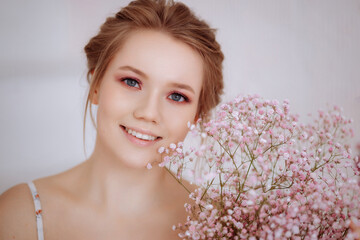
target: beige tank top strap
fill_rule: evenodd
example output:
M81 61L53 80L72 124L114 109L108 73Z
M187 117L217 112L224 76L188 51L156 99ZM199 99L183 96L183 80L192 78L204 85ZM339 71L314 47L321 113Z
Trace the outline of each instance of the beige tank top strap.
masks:
M27 183L29 187L30 188L34 203L35 209L36 220L37 228L37 232L38 240L44 240L43 228L42 211L39 195L35 186L33 182L31 181Z

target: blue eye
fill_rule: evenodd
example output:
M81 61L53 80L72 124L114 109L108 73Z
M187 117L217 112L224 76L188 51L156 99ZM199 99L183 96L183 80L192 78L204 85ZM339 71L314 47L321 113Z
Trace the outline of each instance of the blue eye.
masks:
M126 78L122 80L125 84L131 87L140 88L139 83L139 82L133 79L129 78Z
M178 93L172 93L169 97L170 99L177 102L181 102L188 101L188 99L184 96Z

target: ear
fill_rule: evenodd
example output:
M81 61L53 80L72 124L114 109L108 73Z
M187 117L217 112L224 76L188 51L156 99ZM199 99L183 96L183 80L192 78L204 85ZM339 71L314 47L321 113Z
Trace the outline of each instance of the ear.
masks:
M96 88L93 93L91 97L90 98L92 104L97 105L98 105L99 93L99 92L98 88Z
M197 113L193 121L193 123L196 123L199 118L199 114Z
M100 87L96 86L94 91L91 95L90 98L91 104L98 105L99 93L99 88ZM91 74L91 78L93 78L95 70L96 69L92 69L90 73Z

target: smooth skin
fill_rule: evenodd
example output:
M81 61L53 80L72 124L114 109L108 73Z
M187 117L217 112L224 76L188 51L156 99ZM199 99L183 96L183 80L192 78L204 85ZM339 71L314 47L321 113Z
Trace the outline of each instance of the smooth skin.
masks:
M164 168L158 167L157 163L160 159L157 149L183 140L188 132L187 123L195 120L203 76L203 63L199 54L187 45L162 32L151 30L141 30L132 33L110 63L92 101L98 107L97 116L97 136L94 152L85 162L67 171L54 176L39 179L34 181L40 195L43 213L45 239L161 239L177 239L177 233L171 229L172 225L186 220L184 203L189 202L188 193ZM28 185L20 184L8 190L0 196L0 239L37 239L35 215L33 202ZM153 143L142 145L143 141L131 141L124 128L131 128L158 137ZM153 167L150 171L146 167L148 163L153 163ZM188 188L195 189L192 185L186 184Z

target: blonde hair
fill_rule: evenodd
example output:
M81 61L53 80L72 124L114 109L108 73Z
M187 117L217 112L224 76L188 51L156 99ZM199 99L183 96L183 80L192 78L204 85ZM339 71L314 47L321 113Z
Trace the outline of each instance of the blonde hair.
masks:
M131 2L112 17L108 17L101 27L99 33L90 40L84 49L86 54L88 67L87 80L90 85L85 107L83 136L85 141L85 125L87 110L90 107L90 115L93 125L96 126L92 112L91 101L96 88L100 85L103 76L109 63L124 43L132 31L136 30L147 29L159 31L166 33L178 40L188 45L198 52L202 58L204 65L204 76L202 88L200 94L197 112L197 116L203 119L207 119L211 109L215 107L220 101L220 96L223 92L223 85L222 64L224 57L219 44L215 38L215 29L210 28L206 22L197 18L191 10L184 3L164 0L136 0Z

